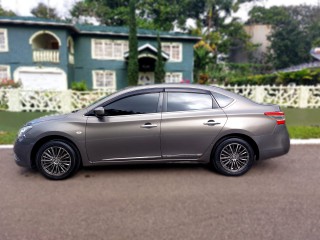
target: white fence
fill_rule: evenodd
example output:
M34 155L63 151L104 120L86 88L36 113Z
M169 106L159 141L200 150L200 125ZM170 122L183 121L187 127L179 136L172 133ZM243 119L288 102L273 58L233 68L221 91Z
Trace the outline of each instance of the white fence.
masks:
M65 112L69 112L73 110L82 108L102 97L110 94L113 92L99 91L93 91L81 92L69 90L65 91L34 91L18 89L0 89L0 109L6 109L10 111L42 111ZM320 86L219 86L244 96L260 103L270 103L277 104L282 106L300 108L320 108Z

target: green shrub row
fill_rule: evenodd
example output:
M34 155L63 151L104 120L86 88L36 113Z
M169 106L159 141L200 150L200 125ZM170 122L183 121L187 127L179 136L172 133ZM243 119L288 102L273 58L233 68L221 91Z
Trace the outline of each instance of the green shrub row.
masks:
M293 83L297 85L315 85L320 84L320 69L304 69L299 71L293 72L280 72L271 74L259 75L245 76L235 77L228 79L226 79L224 83L227 85L229 84L232 85L287 85Z

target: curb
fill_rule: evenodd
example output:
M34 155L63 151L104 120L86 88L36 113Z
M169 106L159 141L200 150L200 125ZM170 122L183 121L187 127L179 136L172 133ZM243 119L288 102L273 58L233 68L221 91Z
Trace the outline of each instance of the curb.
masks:
M302 145L313 144L311 145L316 144L320 144L320 139L291 139L290 142L290 144L295 145Z
M291 145L313 145L320 144L320 139L291 139L290 142ZM13 145L0 145L0 149L12 149L13 147Z

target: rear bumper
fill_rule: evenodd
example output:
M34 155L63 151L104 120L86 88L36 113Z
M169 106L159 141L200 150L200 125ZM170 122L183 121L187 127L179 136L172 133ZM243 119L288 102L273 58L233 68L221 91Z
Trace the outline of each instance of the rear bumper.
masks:
M290 148L290 140L289 135L287 129L285 125L277 125L272 134L256 137L253 138L257 144L259 149L259 160L263 160L266 159L280 156L285 154L289 152Z

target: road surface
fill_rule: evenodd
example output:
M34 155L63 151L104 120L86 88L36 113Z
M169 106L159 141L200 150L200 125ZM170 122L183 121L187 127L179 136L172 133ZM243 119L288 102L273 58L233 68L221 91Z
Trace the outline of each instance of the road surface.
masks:
M134 239L141 240L169 239L180 240L194 239L198 240L225 239L261 239L283 240L320 239L320 145L291 146L290 153L282 157L256 163L248 173L241 177L226 177L213 172L205 166L197 165L176 164L128 166L118 166L83 169L70 179L63 181L50 181L42 177L39 173L21 168L15 165L12 154L12 149L0 149L0 240L70 239L81 240L105 239L110 240Z

